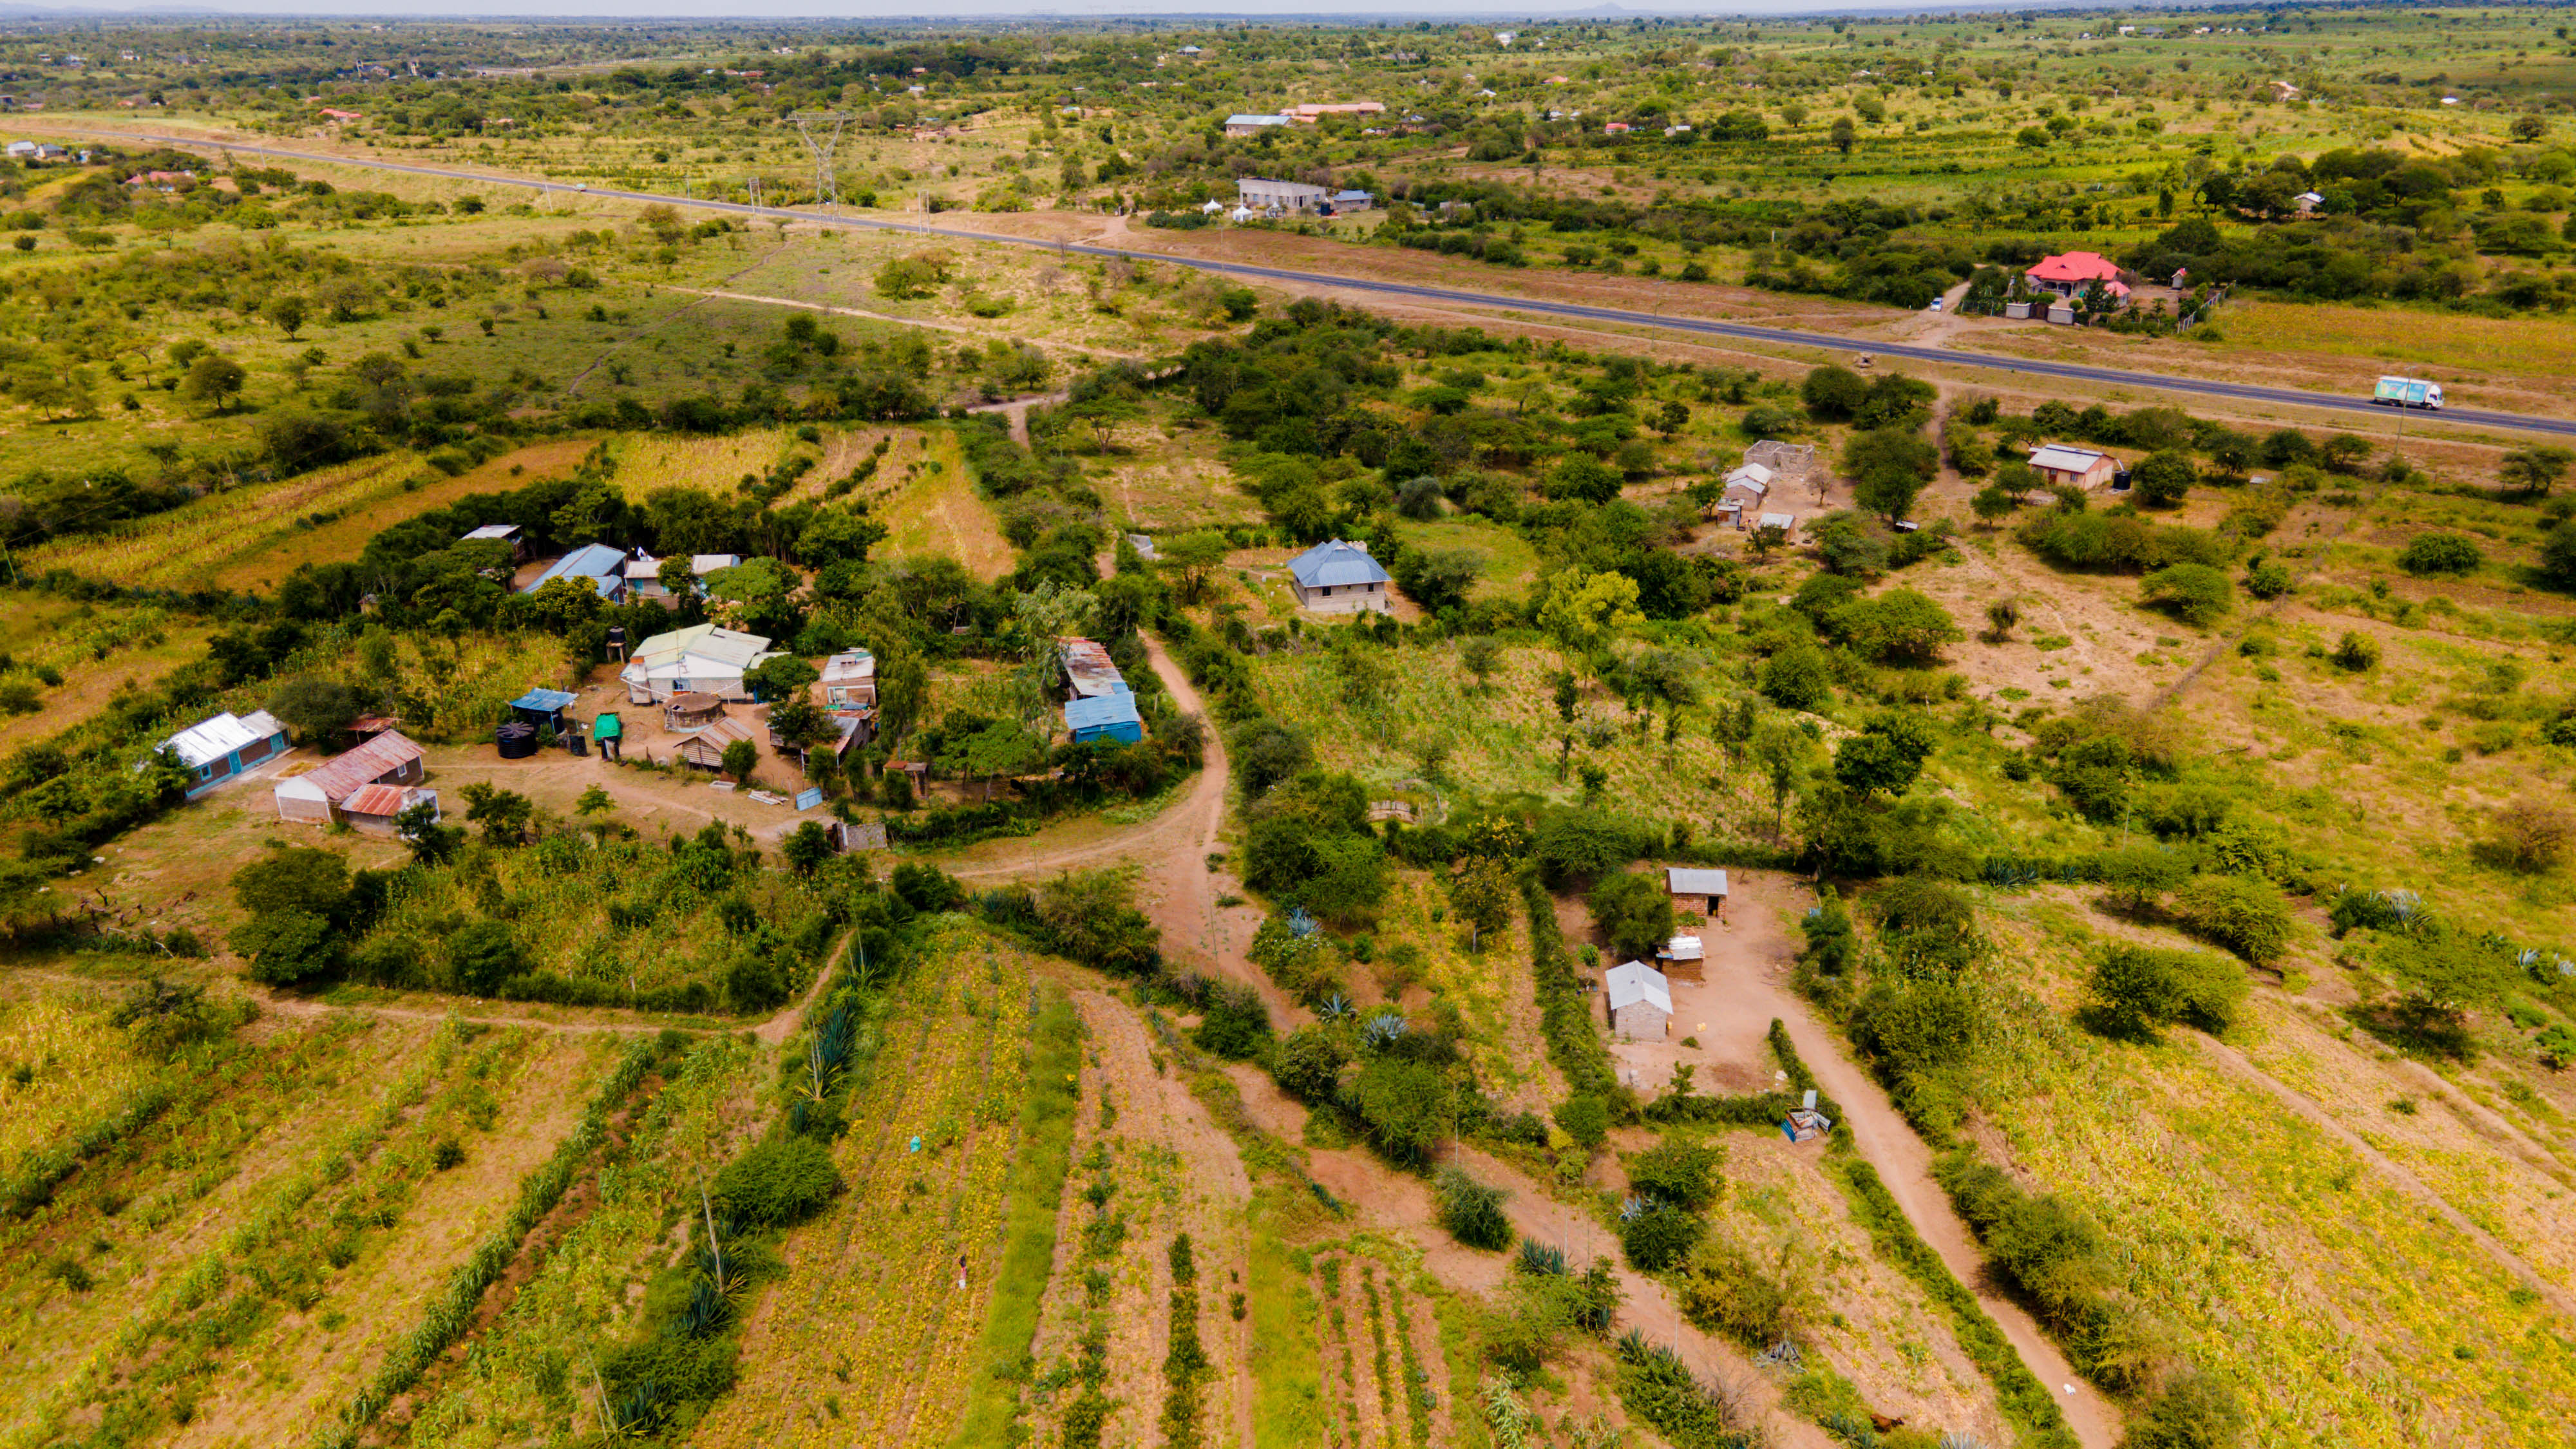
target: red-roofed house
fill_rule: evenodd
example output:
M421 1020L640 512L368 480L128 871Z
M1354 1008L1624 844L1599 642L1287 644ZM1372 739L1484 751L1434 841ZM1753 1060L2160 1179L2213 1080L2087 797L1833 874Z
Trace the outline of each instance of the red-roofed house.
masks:
M2034 287L2072 298L2098 283L2113 297L2126 298L2131 290L2121 279L2121 270L2117 264L2098 254L2078 251L2048 256L2025 272L2025 278Z

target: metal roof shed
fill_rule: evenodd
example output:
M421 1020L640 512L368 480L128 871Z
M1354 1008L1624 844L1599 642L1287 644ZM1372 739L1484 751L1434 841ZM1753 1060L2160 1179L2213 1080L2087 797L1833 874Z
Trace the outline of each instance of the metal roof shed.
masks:
M565 730L564 711L577 701L578 696L571 692L537 687L530 690L512 702L510 707L517 719L530 725L550 729L560 734Z
M1113 741L1137 744L1144 736L1134 695L1123 693L1072 700L1064 709L1067 727L1075 743L1086 744Z
M1606 1009L1612 1031L1625 1040L1660 1039L1668 1035L1672 1004L1666 976L1641 962L1631 961L1608 970L1604 975Z
M626 556L622 549L592 542L556 560L520 592L533 594L556 578L582 578L590 581L601 595L612 600L619 598L625 590L624 567Z

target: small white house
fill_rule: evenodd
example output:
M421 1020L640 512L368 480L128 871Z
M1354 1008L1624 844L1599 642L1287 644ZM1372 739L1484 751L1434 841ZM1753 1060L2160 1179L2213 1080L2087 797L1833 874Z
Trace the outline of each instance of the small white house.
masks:
M1630 961L1605 972L1605 1002L1609 1025L1616 1038L1629 1041L1666 1039L1673 1010L1667 979L1662 973L1638 961Z
M679 694L704 693L731 700L750 701L744 675L776 655L767 637L738 632L708 623L649 637L641 643L620 674L633 704L661 703Z

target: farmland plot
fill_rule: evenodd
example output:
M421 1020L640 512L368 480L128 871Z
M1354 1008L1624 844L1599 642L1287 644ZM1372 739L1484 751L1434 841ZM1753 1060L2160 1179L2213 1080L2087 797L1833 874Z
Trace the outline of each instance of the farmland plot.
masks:
M129 586L185 590L200 587L235 558L273 546L307 528L400 493L420 476L423 464L409 453L393 453L343 464L269 484L257 484L210 494L173 511L131 521L102 534L69 536L40 545L19 557L19 570L32 575L59 568Z
M595 1345L614 1339L636 1311L629 1291L667 1263L687 1228L699 1183L721 1168L754 1117L761 1055L739 1035L701 1039L676 1063L617 1151L598 1171L580 1220L558 1239L475 1346L465 1366L433 1389L408 1427L407 1443L441 1449L480 1449L540 1432L560 1434L596 1423L596 1406L584 1386L585 1364Z
M1479 692L1453 655L1430 667L1391 670L1359 700L1348 700L1335 660L1324 654L1279 653L1258 658L1254 666L1276 712L1311 732L1318 763L1382 784L1421 775L1428 752L1440 749L1439 774L1462 790L1487 795L1529 794L1570 798L1580 787L1557 774L1561 723L1550 698L1550 677L1561 665L1552 650L1507 648L1488 688ZM1667 746L1659 715L1641 738L1633 717L1612 697L1595 689L1578 705L1572 766L1596 765L1607 772L1604 799L1609 807L1644 818L1684 820L1721 839L1759 835L1772 818L1767 793L1751 767L1731 760L1703 728L1686 728Z
M1004 1204L1026 1074L1033 982L1023 958L961 926L938 935L898 996L874 1070L852 1093L849 1130L833 1150L847 1190L831 1212L789 1235L782 1249L787 1273L746 1316L739 1383L705 1416L694 1441L709 1446L935 1445L946 1442L966 1393L970 1354L995 1286Z
M601 1059L590 1042L539 1033L342 1016L297 1020L253 1034L216 1033L163 1054L108 1020L109 998L83 992L13 1004L0 1033L15 1066L30 1067L28 1113L5 1112L19 1138L9 1166L19 1182L66 1138L97 1145L54 1174L51 1193L0 1222L1 1331L17 1348L0 1367L0 1443L38 1445L85 1421L186 1442L296 1441L333 1422L344 1395L409 1320L410 1306L464 1254L481 1219L497 1212L521 1159L542 1156Z

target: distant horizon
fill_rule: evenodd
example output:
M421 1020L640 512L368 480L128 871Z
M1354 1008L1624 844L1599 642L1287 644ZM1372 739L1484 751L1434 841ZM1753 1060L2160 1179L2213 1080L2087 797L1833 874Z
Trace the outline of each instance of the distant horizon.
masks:
M2083 0L2054 4L1828 5L1797 0L1712 6L1605 3L1519 9L1484 3L1418 4L1404 10L1303 0L1217 9L1185 0L1118 0L1117 4L1032 6L1020 0L959 0L926 14L919 0L898 0L878 6L835 0L754 0L761 13L709 13L706 0L470 0L420 12L389 15L367 0L296 0L292 3L234 0L178 5L137 0L130 4L0 5L0 21L116 19L186 21L194 19L363 20L400 24L495 20L754 24L851 22L1062 21L1109 23L1122 20L1197 21L1213 24L1247 20L1506 22L1641 18L1703 20L1853 17L1874 18L1966 12L2189 8L2169 0L2115 6L2114 0Z

